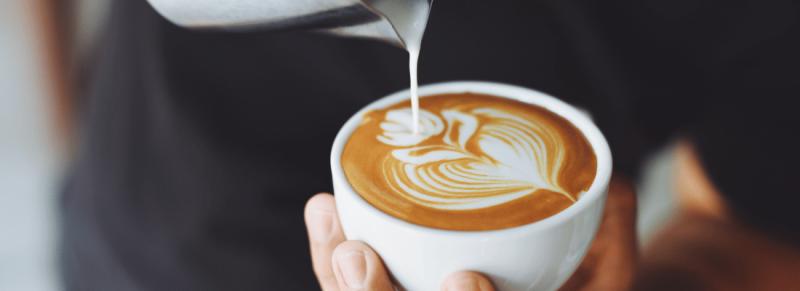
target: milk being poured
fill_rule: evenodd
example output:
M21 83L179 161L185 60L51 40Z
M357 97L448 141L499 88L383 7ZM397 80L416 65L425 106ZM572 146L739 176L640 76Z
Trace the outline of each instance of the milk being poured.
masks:
M248 0L227 1L215 0L147 0L157 11L172 22L185 27L194 28L218 28L234 30L251 30L256 27L266 30L276 29L324 27L321 31L326 31L337 35L366 37L381 40L405 47L409 53L409 67L413 117L413 133L417 134L419 130L419 110L417 90L417 62L420 49L420 45L427 22L432 0L370 0L280 1Z
M413 132L415 135L419 133L419 103L417 73L417 66L422 38L425 30L430 10L430 5L427 0L407 0L405 1L379 1L374 4L374 8L382 12L387 17L394 27L395 30L405 43L405 46L409 54L410 89L411 96L413 125Z

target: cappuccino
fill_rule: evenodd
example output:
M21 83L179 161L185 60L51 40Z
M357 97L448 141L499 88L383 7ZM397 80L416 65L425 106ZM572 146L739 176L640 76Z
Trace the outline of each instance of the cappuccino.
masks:
M416 134L410 101L405 101L382 109L365 112L360 125L347 140L341 156L341 164L348 182L363 199L376 208L399 219L422 226L451 230L471 231L504 229L524 225L547 218L565 209L577 201L583 192L589 189L597 172L597 157L585 136L569 121L542 107L510 99L471 93L458 93L427 96L419 100L419 126Z

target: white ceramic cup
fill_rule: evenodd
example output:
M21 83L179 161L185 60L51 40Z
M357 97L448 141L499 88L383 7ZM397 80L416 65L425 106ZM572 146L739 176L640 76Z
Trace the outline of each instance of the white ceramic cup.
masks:
M456 231L436 229L413 224L389 215L372 206L353 190L345 176L341 163L341 157L346 141L361 122L363 114L368 110L385 108L410 98L408 90L397 92L371 103L348 120L336 137L332 150L331 161L335 198L342 227L348 240L359 240L368 244L380 255L400 291L440 291L440 285L447 276L457 271L468 270L480 272L490 279L498 291L537 290L554 290L561 286L575 270L585 255L597 231L605 203L612 167L611 154L605 138L589 118L575 108L555 98L533 90L516 86L486 82L464 81L426 85L419 88L420 96L448 93L473 92L518 100L543 107L567 119L583 133L593 148L597 159L597 174L589 190L572 206L546 219L514 228L486 231Z

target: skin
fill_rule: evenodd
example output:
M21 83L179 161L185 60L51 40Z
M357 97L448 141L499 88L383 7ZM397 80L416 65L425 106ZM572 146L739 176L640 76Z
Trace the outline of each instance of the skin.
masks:
M674 181L678 203L677 214L641 252L635 237L636 199L634 187L630 181L619 175L612 176L607 203L598 233L588 253L574 274L559 290L645 290L649 291L670 290L796 290L800 283L800 250L795 246L765 234L738 221L727 206L724 199L707 175L690 142L680 141L676 151ZM345 240L336 215L336 207L332 194L319 194L311 198L306 208L306 220L309 231L314 269L324 291L351 290L394 290L376 253L362 242ZM466 270L451 275L442 283L442 291L494 290L490 282L480 274ZM332 259L352 251L363 252L367 257L365 284L352 288L342 283L357 270L353 268L343 268ZM313 234L319 234L320 224L331 233L322 240L316 240ZM317 214L320 210L330 214L330 219L321 223Z
M573 275L560 290L794 290L800 285L800 249L737 221L727 206L723 197L706 174L690 142L682 140L677 147L675 182L679 206L678 213L641 252L636 244L635 231L636 198L632 184L626 178L616 175L612 178L606 207L599 231L586 257ZM313 268L323 290L394 290L379 257L368 245L357 241L346 241L338 220L335 203L331 194L317 194L307 204L305 214L311 248ZM56 104L55 121L58 135L64 137L65 148L70 148L73 93L68 72L69 40L69 19L64 1L46 0L15 0L25 10L27 23L43 33L38 34L37 46L41 48L42 58L49 69L45 86L50 90ZM463 270L453 274L443 282L442 290L494 290L489 281L478 273ZM364 257L364 274L354 274L354 262ZM354 288L347 286L348 280L358 286ZM344 265L339 263L339 257L344 257Z
M358 241L346 241L339 221L333 196L326 193L320 193L311 198L305 207L305 216L311 250L313 267L323 291L333 291L358 290L393 291L394 288L378 255L365 243ZM597 236L584 260L575 273L560 290L627 290L633 282L637 252L635 232L636 204L635 190L631 182L620 175L614 175L610 184L606 208ZM490 291L494 289L490 281L478 273L466 270L452 274L444 280L440 290L447 291ZM356 264L346 262L362 255L366 263ZM602 270L615 270L610 272Z
M26 21L25 25L31 27L30 31L37 31L34 38L39 56L43 63L45 77L41 82L52 102L53 129L60 147L71 153L73 149L73 118L74 92L69 59L71 54L72 22L70 1L58 0L15 0L16 4L20 7Z
M800 253L796 246L780 240L738 221L719 191L708 177L691 143L686 140L679 142L676 151L674 181L679 208L675 216L642 252L633 290L666 290L796 290L800 284Z

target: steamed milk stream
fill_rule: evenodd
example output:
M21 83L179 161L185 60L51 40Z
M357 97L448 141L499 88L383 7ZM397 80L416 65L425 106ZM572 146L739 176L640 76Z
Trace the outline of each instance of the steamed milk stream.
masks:
M569 207L590 187L597 170L597 159L590 144L580 131L567 120L541 107L506 98L470 93L432 95L420 99L419 132L415 135L410 100L386 108L365 113L361 124L350 136L344 148L341 161L348 182L359 195L376 208L395 217L416 224L433 228L470 231L503 229L528 224L551 216Z
M596 157L586 138L571 123L543 108L509 99L469 93L432 96L420 100L418 96L417 67L421 42L430 10L427 0L379 1L374 4L390 21L409 52L410 100L387 108L366 113L362 123L349 138L342 155L342 165L348 181L357 193L369 203L382 211L405 221L428 227L465 231L502 229L528 224L551 216L570 206L590 187L596 172Z
M415 134L417 133L419 119L418 92L417 67L421 43L430 11L430 5L427 0L411 0L409 1L379 1L373 4L373 7L383 12L386 17L390 20L395 30L401 37L409 54L409 64L412 117L413 124L412 128Z

